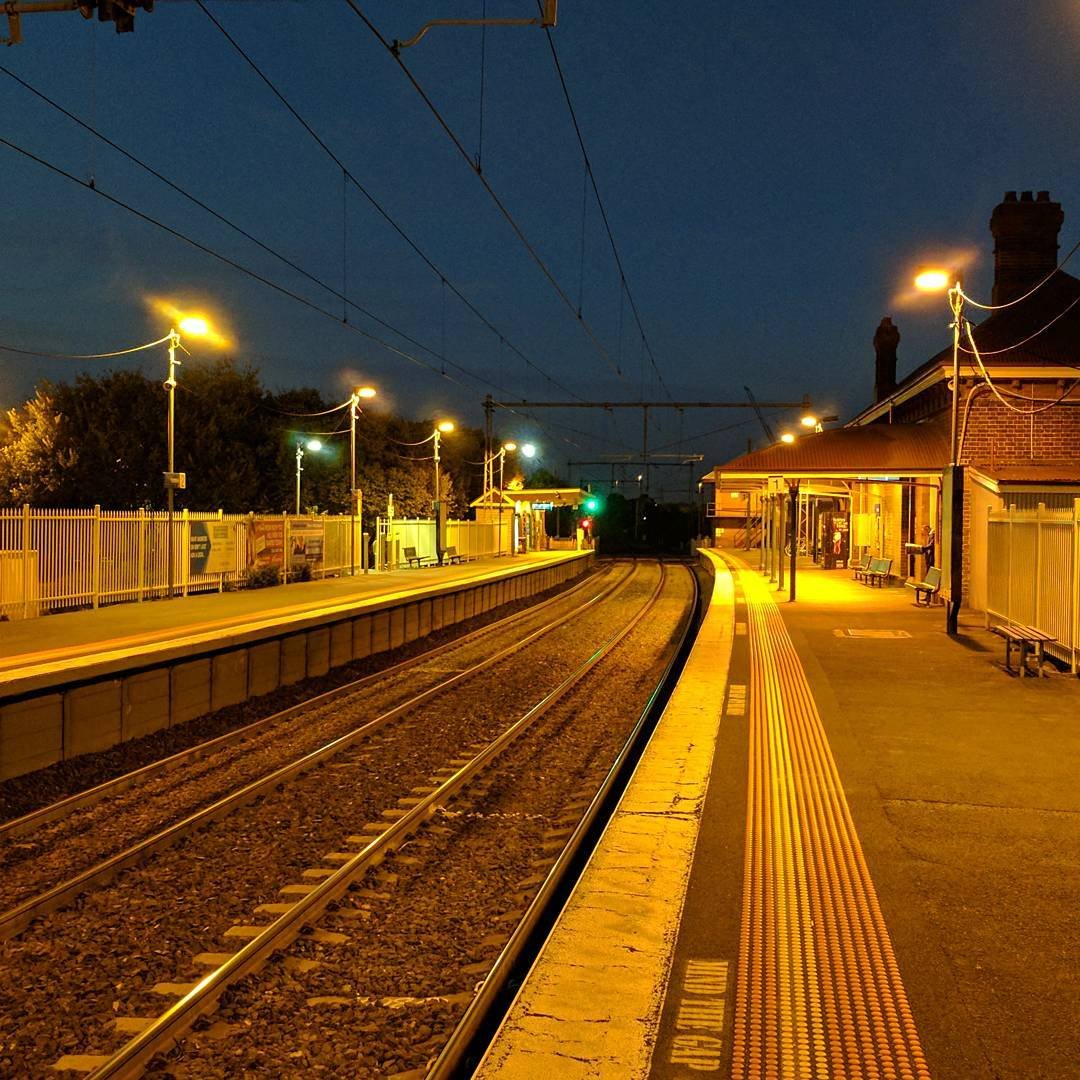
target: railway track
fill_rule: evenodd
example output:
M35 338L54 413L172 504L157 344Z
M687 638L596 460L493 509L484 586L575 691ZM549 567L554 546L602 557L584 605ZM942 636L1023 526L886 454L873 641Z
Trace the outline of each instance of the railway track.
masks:
M505 658L612 594L630 571L629 567L594 577L545 602L382 671L357 680L227 734L9 822L0 825L0 862L6 869L0 884L0 940L19 932L35 917L62 906L89 888L228 813L273 785L319 764L357 738L366 736L449 686ZM373 717L359 728L341 719L340 706L349 701ZM85 865L72 871L72 862L81 857ZM303 728L294 724L303 715Z
M572 751L562 767L570 788L554 801L549 790L536 811L480 809L492 788L504 787L506 774L525 767L513 764L517 755L543 753L544 742L530 736L544 716L545 727L563 710L561 737L584 725L567 721L567 699L579 694L587 673L613 663L612 656L633 653L634 632L647 611L656 609L662 589L660 580L646 588L641 578L658 572L641 569L630 579L612 583L603 595L617 607L634 606L637 622L614 633L599 594L585 608L578 599L572 612L554 627L535 631L524 641L490 657L492 663L454 672L443 682L383 716L377 730L357 728L354 739L288 777L268 776L261 792L246 796L246 809L198 836L217 840L204 848L186 840L183 851L121 878L141 878L137 892L109 888L86 897L79 908L38 922L22 937L6 945L0 968L31 958L30 985L47 952L67 949L84 961L86 954L86 931L79 938L82 914L110 925L104 950L128 949L128 956L109 956L109 970L120 974L98 998L98 1017L74 1023L70 1037L35 1036L42 1049L29 1071L10 1075L33 1075L54 1046L57 1053L50 1064L96 1069L95 1077L136 1075L193 1024L228 990L229 1002L273 958L300 951L268 966L293 983L298 978L324 979L335 968L303 954L313 949L351 950L361 944L378 952L401 935L370 932L377 919L398 914L388 899L402 879L428 873L429 853L440 867L440 850L502 821L525 821L549 836L539 846L564 843L603 777L592 767L570 783L582 755ZM425 1040L443 1043L472 995L476 964L489 968L494 939L507 935L488 933L470 944L453 993L370 994L310 993L303 1003L314 1000L318 1009L358 1008L392 1013L392 1019L408 1018L430 998L433 1012L446 1014L444 1023L418 1025ZM191 936L171 942L119 944L116 923L155 922L169 904L145 899L182 879L183 867L221 860L220 880L207 895L180 892L207 950L192 957ZM526 648L537 669L556 688L536 699L536 691L512 686L497 702L495 692L512 656ZM495 928L509 929L527 895L535 893L543 879L535 853L511 882L512 908L493 917ZM297 879L282 886L280 864L261 877L250 865L239 871L225 865L223 853L241 848L258 868L283 847L290 848L278 862L294 866ZM204 1034L193 1032L185 1046L184 1075L200 1075L201 1043L246 1022L216 1020ZM173 983L153 982L163 965L146 963L148 952L173 958L176 969L211 970L201 978L180 977ZM386 1059L368 1063L362 1056L353 1058L340 1075L387 1075ZM112 1054L89 1058L65 1057L63 1051L107 1047L135 1031L135 1038ZM281 828L283 836L301 819L305 826L303 839L267 843L266 831ZM464 718L451 696L467 690L468 708L487 715ZM567 627L580 637L586 623L594 640L569 648ZM152 1004L164 997L178 1000L159 1017ZM355 804L345 810L337 802L349 790ZM314 925L329 916L339 929L327 930ZM238 950L226 954L214 952L222 940ZM8 988L21 982L15 969L4 980ZM204 1075L232 1075L218 1063ZM512 708L517 720L507 727L503 714ZM435 1045L424 1048L422 1061L434 1057ZM75 946L64 946L65 934L75 934ZM488 888L492 902L506 889ZM15 1060L0 1056L0 1072ZM416 723L425 727L417 747ZM136 956L138 971L132 975L130 958ZM409 714L412 723L394 722ZM369 956L364 969L376 968ZM256 823L234 820L254 816Z

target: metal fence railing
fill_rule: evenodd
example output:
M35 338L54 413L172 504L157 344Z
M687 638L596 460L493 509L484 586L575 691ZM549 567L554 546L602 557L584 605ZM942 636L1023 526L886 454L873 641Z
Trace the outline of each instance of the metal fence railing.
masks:
M0 616L15 620L53 612L165 597L169 590L168 543L169 515L162 511L103 511L98 508L45 510L24 506L20 508L0 508ZM365 546L358 519L326 515L311 516L205 513L183 510L172 515L173 595L218 591L246 585L253 574L273 571L281 581L335 575L364 565ZM356 527L355 541L350 544L350 524Z
M989 510L987 538L987 624L1002 622L1033 626L1059 639L1045 650L1069 662L1072 673L1077 673L1080 656L1080 499L1075 499L1072 509L1049 509L1041 504L1034 509Z
M179 511L172 516L172 574L168 565L170 516L164 511L104 511L100 509L40 509L27 506L0 509L0 618L19 619L57 612L166 597L171 581L174 596L241 588L264 576L265 583L332 576L366 568L393 569L404 562L404 547L413 547L421 557L435 557L435 524L433 520L378 519L374 565L359 520L345 515L266 515ZM444 543L464 559L511 553L512 523L510 515L504 524L447 520Z

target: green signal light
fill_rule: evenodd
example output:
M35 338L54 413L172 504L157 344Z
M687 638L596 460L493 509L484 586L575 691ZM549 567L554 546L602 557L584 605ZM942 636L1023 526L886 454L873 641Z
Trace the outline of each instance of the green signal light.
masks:
M590 497L585 500L584 505L585 510L590 513L594 513L598 511L600 507L600 502L598 498L594 497Z

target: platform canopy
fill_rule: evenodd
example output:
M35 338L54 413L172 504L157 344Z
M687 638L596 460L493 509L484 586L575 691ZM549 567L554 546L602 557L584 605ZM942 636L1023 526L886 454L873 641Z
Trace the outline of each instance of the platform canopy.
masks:
M590 495L589 491L579 488L528 488L512 489L508 487L501 491L494 487L469 505L475 508L513 508L518 504L526 504L532 509L537 510L552 509L562 507L579 507Z
M777 477L786 480L893 480L901 477L939 476L949 460L949 435L947 426L939 423L911 424L879 424L849 427L802 435L790 444L780 443L742 455L716 467L702 479L719 485L742 485Z

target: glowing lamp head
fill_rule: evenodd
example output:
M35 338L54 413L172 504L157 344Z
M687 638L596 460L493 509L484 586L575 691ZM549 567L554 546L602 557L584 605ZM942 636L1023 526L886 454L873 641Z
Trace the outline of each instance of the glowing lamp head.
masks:
M795 435L789 432L785 432L780 436L780 441L785 444L793 444L795 441Z
M914 279L915 287L921 291L928 292L940 292L950 287L955 276L940 268L928 268L921 271Z
M525 443L520 448L522 455L527 458L531 458L535 457L537 450L536 445L529 443Z
M800 422L802 426L809 429L813 429L818 423L818 418L812 415L806 415L801 418Z
M323 445L319 439L311 439L306 442L306 448L310 451L317 452L321 450Z
M444 434L452 432L456 429L453 421L446 420L437 424L437 430Z
M191 336L202 337L208 336L210 332L210 328L208 323L205 319L195 316L189 316L180 320L179 325L179 329L184 333Z
M375 388L368 386L356 388L355 393L358 398L365 399L371 399L377 396L377 392Z
M508 452L512 452L517 450L517 444L512 441L507 441L502 446L502 450Z

